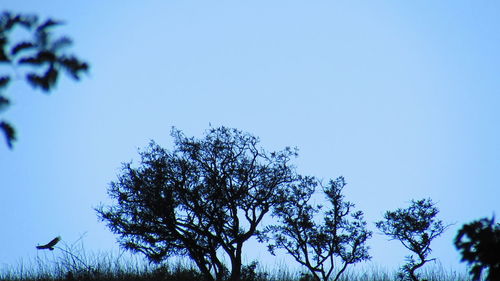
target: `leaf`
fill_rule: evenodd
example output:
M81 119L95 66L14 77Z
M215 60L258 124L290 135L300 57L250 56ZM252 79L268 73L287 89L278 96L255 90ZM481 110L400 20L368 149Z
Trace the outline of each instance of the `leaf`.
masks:
M2 76L1 78L0 76L0 88L6 87L10 81L10 77L6 76Z
M44 62L40 60L38 56L32 56L30 57L25 57L20 59L19 62L20 64L24 64L39 65L43 64Z
M68 47L72 44L72 40L69 38L64 36L58 39L53 42L52 43L51 49L55 51L63 48Z
M8 56L6 54L3 49L3 48L4 47L0 48L0 62L10 62L10 60Z
M29 73L26 78L31 85L35 88L39 87L43 90L47 92L51 90L57 81L58 73L57 69L53 66L50 66L48 70L45 72L43 76L41 76L35 73Z
M0 33L0 48L2 49L7 45L8 41L8 39L4 34Z
M35 47L35 45L33 43L29 42L22 42L17 44L11 49L11 53L12 55L16 55L18 53L23 50L29 49Z
M10 104L10 103L9 99L5 98L7 97L1 96L0 97L0 110L2 110Z
M6 14L6 18L7 18L4 26L5 30L9 30L13 28L15 24L17 24L18 23L20 19L20 15L13 16L9 14Z
M51 20L53 19L49 19L44 22L44 23L37 27L36 32L39 32L44 31L49 28L58 25L60 25L64 22L57 21Z
M47 51L41 51L34 56L22 58L19 61L20 64L24 64L41 65L47 62L51 63L55 62L57 58L55 54L51 52Z
M8 20L11 18L11 13L7 11L5 11L0 14L0 32L3 31L3 28Z
M32 73L28 73L26 77L26 78L33 88L36 88L41 87L43 90L48 91L48 86L45 82L42 76L37 75L39 74Z
M13 28L17 25L21 25L27 29L31 29L33 25L37 24L38 18L36 15L17 14L15 16L9 12L5 12L0 15L0 31L7 31Z
M28 29L30 29L37 23L38 19L39 18L35 15L22 15L18 23Z
M37 56L41 61L46 62L55 62L57 60L57 56L52 52L48 51L42 51L38 53Z
M0 122L0 130L2 130L5 136L8 147L12 149L13 145L13 141L15 141L16 140L15 129L8 123L4 121Z
M9 99L5 98L7 97L1 96L0 97L0 107L4 105L10 104L10 103Z
M53 66L51 66L46 72L44 76L43 75L44 83L47 87L45 90L47 91L54 86L57 81L58 76L58 72L56 68Z
M79 74L82 72L87 72L89 68L88 64L84 62L78 60L77 58L73 57L63 57L59 59L59 62L63 67L75 80L79 80L80 79Z

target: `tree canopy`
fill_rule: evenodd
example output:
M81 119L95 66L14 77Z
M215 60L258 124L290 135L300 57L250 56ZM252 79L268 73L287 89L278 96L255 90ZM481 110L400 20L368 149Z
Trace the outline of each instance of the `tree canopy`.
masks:
M418 281L418 274L415 272L426 263L435 259L427 259L432 250L430 247L431 241L440 235L449 227L437 218L439 211L431 199L422 199L420 200L412 200L410 206L406 208L399 208L394 211L387 211L384 216L384 220L375 223L377 228L392 239L399 240L405 248L409 250L417 256L418 260L417 262L412 254L407 257L407 262L402 268L401 277L414 281Z
M210 129L202 139L188 138L179 130L172 130L175 146L174 151L169 151L152 142L140 154L141 160L138 166L128 163L124 164L117 181L111 183L108 193L115 200L115 204L110 206L101 206L97 211L101 219L106 222L111 230L119 235L119 243L127 249L145 254L151 261L159 262L173 255L189 256L208 280L221 280L230 274L230 280L239 280L241 273L243 244L256 234L263 219L268 212L283 199L288 185L297 179L290 161L297 153L289 148L275 152L267 152L259 146L259 139L251 135L235 129L222 127ZM226 269L221 252L229 259L231 269Z
M323 194L327 202L326 206L310 204L310 199L315 193L316 186L320 185L314 177L300 177L300 181L296 185L291 185L280 204L273 210L273 215L278 218L278 223L267 227L260 237L263 241L268 241L268 248L273 255L277 249L283 249L289 254L301 265L306 267L315 280L329 281L332 276L334 281L338 280L349 265L371 259L366 243L373 233L366 228L362 211L353 211L355 205L344 198L343 189L346 184L343 176L330 181L327 186L323 186Z

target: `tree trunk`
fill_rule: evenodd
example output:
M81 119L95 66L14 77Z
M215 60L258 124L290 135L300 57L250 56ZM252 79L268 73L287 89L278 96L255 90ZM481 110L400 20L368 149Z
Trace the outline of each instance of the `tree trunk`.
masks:
M231 270L230 281L240 281L241 279L241 272L242 260L241 256L242 252L242 246L240 243L236 248L235 254L231 259Z
M204 280L209 281L215 281L211 273L203 262L197 259L194 259L194 260L201 272L204 277Z

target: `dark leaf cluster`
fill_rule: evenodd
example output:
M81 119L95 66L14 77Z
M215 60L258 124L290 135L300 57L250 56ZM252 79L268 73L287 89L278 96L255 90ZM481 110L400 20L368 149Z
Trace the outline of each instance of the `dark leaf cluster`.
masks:
M488 270L486 280L500 280L500 224L495 224L494 218L490 219L484 218L465 225L460 229L455 239L455 245L462 255L462 260L472 266L470 271L474 281L481 280L481 275L483 270Z
M49 18L42 22L36 15L29 15L15 14L8 12L3 12L0 16L0 64L8 65L15 69L17 74L20 69L26 69L25 80L34 88L39 88L46 92L51 91L55 86L62 70L75 80L80 80L81 74L88 71L89 67L87 63L82 61L75 56L64 52L72 43L71 39L65 36L59 37L55 37L51 30L63 23ZM9 99L1 93L15 77L7 73L0 75L0 98L2 102L0 105L0 109L5 109L9 103ZM15 131L12 125L3 120L0 129L4 134L6 138L8 146L12 148L12 144L16 139ZM29 33L30 38L18 41L11 41L12 33L16 28L20 28Z

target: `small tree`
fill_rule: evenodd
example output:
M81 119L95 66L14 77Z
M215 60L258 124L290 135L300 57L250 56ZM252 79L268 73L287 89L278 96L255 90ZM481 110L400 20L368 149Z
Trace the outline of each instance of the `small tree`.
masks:
M250 238L255 235L262 220L272 207L278 203L287 185L294 181L295 175L288 162L296 153L289 148L278 152L268 153L258 146L259 140L255 137L237 130L222 127L209 130L203 139L187 138L178 130L172 130L176 149L170 152L151 142L147 150L140 153L142 163L137 167L133 167L131 163L124 164L117 181L111 183L108 193L117 203L111 206L97 208L98 214L114 233L119 234L119 243L127 249L145 254L151 261L159 262L173 255L189 257L194 261L204 276L209 280L223 280L227 272L220 253L224 253L230 263L230 280L239 280L241 275L243 245Z
M61 22L50 19L40 22L37 16L31 15L13 14L9 12L3 12L0 16L0 65L8 65L13 69L15 74L4 73L0 74L0 91L7 87L9 83L19 75L19 71L24 67L28 69L25 78L30 85L35 88L41 88L43 91L48 92L53 89L59 76L59 71L64 71L74 79L79 80L81 73L88 71L88 65L74 56L64 53L64 49L72 44L71 39L65 36L54 38L51 29L56 26L61 25ZM6 137L7 145L12 148L13 143L16 139L15 129L9 122L2 120L0 123L0 129ZM10 38L15 37L10 34L19 27L23 29L29 33L30 38L21 40L15 42L11 42ZM0 111L5 110L10 104L10 99L0 92Z
M455 245L462 255L462 261L465 261L472 266L470 273L473 277L474 281L480 280L483 269L488 269L488 274L485 280L500 280L500 224L494 224L494 216L491 220L486 218L481 219L464 225L459 231L455 239Z
M301 177L299 183L291 187L280 204L275 208L273 215L278 218L279 224L267 227L265 232L260 235L260 240L269 242L268 249L274 255L276 249L283 249L289 254L300 264L306 267L316 280L329 280L332 273L336 270L334 280L338 280L348 265L371 259L365 242L370 238L372 233L366 229L362 211L352 212L353 204L345 200L342 191L345 185L343 176L331 182L323 190L331 207L323 213L322 222L318 223L317 218L322 206L313 206L309 202L318 184L313 177Z
M405 209L398 209L395 211L387 211L384 216L385 220L376 222L376 227L393 240L399 240L405 248L416 254L418 261L416 261L413 255L407 256L407 262L402 268L401 278L418 281L418 275L414 272L426 263L436 259L426 259L432 251L430 247L431 241L442 234L447 228L442 221L436 218L439 211L435 206L431 199L424 199L416 201L412 200L410 206Z

